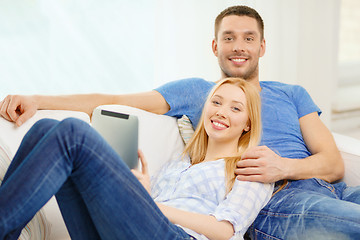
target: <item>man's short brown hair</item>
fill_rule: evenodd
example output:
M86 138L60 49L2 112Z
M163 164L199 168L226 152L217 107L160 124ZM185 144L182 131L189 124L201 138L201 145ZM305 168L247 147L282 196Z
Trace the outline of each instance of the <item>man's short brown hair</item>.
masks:
M215 24L215 39L217 39L217 36L221 22L224 17L232 15L243 16L247 16L253 18L257 21L260 33L262 40L264 37L264 24L262 19L258 12L252 8L251 8L247 6L233 6L224 10L216 17Z

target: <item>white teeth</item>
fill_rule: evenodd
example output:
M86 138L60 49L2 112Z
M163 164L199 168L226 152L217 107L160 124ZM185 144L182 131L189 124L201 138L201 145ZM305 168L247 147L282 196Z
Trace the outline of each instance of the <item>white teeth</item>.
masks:
M245 62L247 60L245 59L232 59L232 61L239 62Z
M226 127L226 126L218 122L213 122L214 125L220 127Z

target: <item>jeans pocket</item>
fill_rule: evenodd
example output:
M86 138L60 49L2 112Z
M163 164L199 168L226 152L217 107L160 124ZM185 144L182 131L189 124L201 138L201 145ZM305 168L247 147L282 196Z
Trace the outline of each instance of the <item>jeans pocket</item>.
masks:
M335 188L332 184L325 181L321 179L317 178L313 178L320 186L325 188L327 189L331 192L336 195Z

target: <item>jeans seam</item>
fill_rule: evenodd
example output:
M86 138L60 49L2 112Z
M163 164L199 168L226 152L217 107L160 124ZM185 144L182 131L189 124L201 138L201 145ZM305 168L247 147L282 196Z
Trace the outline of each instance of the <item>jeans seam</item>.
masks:
M350 220L343 218L334 217L327 215L316 213L308 212L305 214L290 214L276 213L262 210L259 214L259 215L263 215L276 217L280 217L287 218L293 216L303 216L304 218L311 217L318 217L327 219L331 220L335 220L339 221L348 222L349 224L353 224L355 222L352 220ZM359 219L359 223L360 225L360 221Z
M257 229L254 229L255 234L254 235L255 239L253 240L257 240L258 239L257 236L258 234L265 235L261 238L263 239L276 240L281 240L281 238L278 238L270 235Z

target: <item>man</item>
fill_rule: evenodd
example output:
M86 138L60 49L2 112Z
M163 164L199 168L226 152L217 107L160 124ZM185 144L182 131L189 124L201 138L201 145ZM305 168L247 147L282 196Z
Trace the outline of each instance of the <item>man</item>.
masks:
M241 77L255 85L261 94L262 102L263 134L262 145L251 149L242 156L243 160L238 162L236 172L238 179L244 181L277 182L277 191L268 204L260 213L249 232L252 238L261 239L352 239L360 237L360 188L347 188L344 183L329 184L342 178L344 173L344 167L341 157L330 132L321 121L319 117L320 111L308 94L302 87L273 82L259 82L258 59L264 55L266 47L263 30L263 22L256 10L243 6L236 6L226 9L217 16L215 23L215 38L212 44L212 49L219 62L223 77ZM187 79L166 84L150 92L126 95L99 95L45 96L8 96L0 104L0 114L6 119L20 125L35 113L37 109L63 109L84 111L90 115L95 106L106 104L119 104L132 106L156 113L179 117L184 114L189 117L193 125L197 125L205 98L214 83L199 79ZM284 179L290 180L282 184Z

